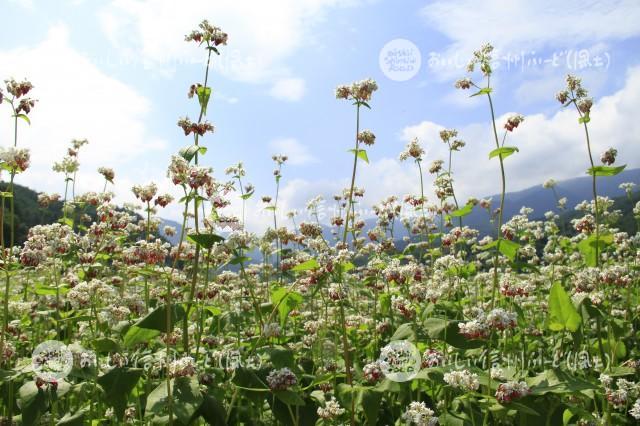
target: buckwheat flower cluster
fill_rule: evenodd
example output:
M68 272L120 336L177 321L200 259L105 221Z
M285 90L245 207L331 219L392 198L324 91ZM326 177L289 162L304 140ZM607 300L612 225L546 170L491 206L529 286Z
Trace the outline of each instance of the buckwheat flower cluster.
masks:
M436 174L443 170L442 169L444 162L443 160L434 160L430 165L428 170L430 174Z
M328 295L330 299L334 301L338 301L342 300L346 298L346 293L342 285L338 283L331 283L328 289Z
M504 127L507 131L511 132L516 128L524 121L524 117L520 114L516 114L508 118L504 126Z
M631 196L631 195L636 184L632 182L623 182L625 183L621 183L619 186L620 189L624 190L627 195L627 196Z
M146 185L135 185L132 187L132 191L137 198L144 202L150 202L156 194L158 189L156 183L150 183Z
M173 196L169 194L160 194L162 195L158 195L154 201L154 204L164 208L165 207L174 200Z
M20 253L20 262L25 266L37 267L40 263L53 258L57 255L63 255L68 252L73 244L75 244L77 238L73 231L69 226L57 223L49 225L36 225L29 230L28 237Z
M12 79L5 80L7 92L14 96L15 98L19 98L28 94L33 88L32 83L26 80L18 83L15 79L11 78Z
M613 148L609 148L609 149L602 153L600 158L602 163L609 166L615 163L618 152L617 150Z
M30 164L30 151L24 148L20 148L10 147L9 149L0 149L0 159L8 169L15 173L20 173L26 171Z
M273 161L279 166L283 164L288 160L288 156L286 155L273 155L272 158Z
M7 92L13 96L13 100L10 100L15 108L15 114L24 114L26 115L30 113L32 108L35 106L36 100L22 96L26 95L33 89L33 85L28 81L17 82L14 78L13 79L5 80ZM0 90L0 104L2 103L3 95ZM17 99L18 101L17 105L13 104Z
M341 407L339 403L333 395L330 400L325 402L325 406L317 408L317 413L319 417L325 420L331 420L335 419L339 417L345 413L345 409Z
M129 265L142 264L152 265L164 262L168 253L169 245L168 243L164 243L158 239L152 242L139 241L134 245L123 250L123 259L125 263Z
M570 74L566 78L566 88L556 94L556 99L564 106L574 102L579 111L585 116L589 116L590 110L593 104L593 100L587 96L588 94L587 90L582 87L581 79Z
M170 163L167 171L167 175L175 185L183 185L187 183L189 172L190 165L182 156L176 155L172 155Z
M470 88L473 84L472 80L468 78L464 78L457 80L453 86L457 89L461 89L465 90Z
M286 390L296 385L297 383L297 378L293 372L289 368L285 367L281 369L272 370L266 378L269 388L274 391L282 390Z
M115 171L111 168L103 167L99 167L98 169L98 173L102 175L107 182L113 183L113 180L115 176Z
M61 162L55 162L52 168L54 172L63 173L67 175L70 175L78 171L79 166L79 162L75 156L65 156Z
M530 392L529 386L523 381L518 382L516 381L510 381L505 383L501 383L498 387L495 396L497 400L501 403L508 403L516 399L520 398L529 394Z
M193 31L185 37L185 42L193 41L199 44L206 43L213 46L226 45L228 40L228 34L224 32L218 27L211 25L207 20L203 20L198 27L199 29Z
M588 235L592 233L595 229L595 219L593 215L587 214L581 218L571 220L575 230L580 233Z
M189 170L188 181L188 185L193 189L198 189L212 184L213 180L210 174L213 170L209 167L191 166Z
M279 324L275 322L271 323L267 323L263 326L262 330L262 334L265 338L269 338L278 337L281 335L281 328Z
M460 334L461 334L470 339L486 338L490 334L492 330L502 331L508 329L515 328L517 321L517 317L515 313L509 312L501 308L496 308L486 314L480 311L476 313L476 318L466 322L458 324Z
M517 323L517 317L515 313L509 312L501 308L496 308L489 312L486 317L486 322L489 327L494 328L501 331L515 327Z
M478 379L478 375L469 371L465 369L464 370L452 371L444 374L444 381L449 385L454 388L463 390L468 391L475 391L479 388L480 384Z
M551 189L555 187L557 184L557 182L553 179L547 179L543 184L543 188L547 189Z
M444 358L443 354L439 351L435 349L427 349L422 356L422 368L430 368L440 366L444 362Z
M422 157L425 153L424 149L420 145L417 137L411 140L407 145L404 151L401 152L399 156L399 161L404 161L410 158L412 158L418 161L422 160Z
M427 407L424 402L411 402L402 416L402 420L406 422L406 425L425 426L433 426L438 424L438 419L435 415L434 411Z
M491 44L487 43L482 46L479 50L473 52L473 57L470 61L467 66L467 72L472 72L475 70L475 66L478 65L482 73L486 76L490 76L492 72L491 64L493 48Z
M363 375L366 381L370 383L376 383L384 378L384 374L378 361L366 364L363 368Z
M364 130L360 132L359 132L357 137L359 142L360 142L368 146L372 146L375 142L375 137L374 133L369 130Z
M357 102L367 102L371 99L372 95L378 88L377 83L372 79L367 79L355 82L350 85L342 85L337 87L335 91L336 98L339 99L353 100Z
M173 378L182 377L190 377L195 375L196 371L195 362L193 358L189 356L180 358L174 361L169 364L169 376Z
M202 136L209 132L214 132L215 129L213 125L207 121L199 123L193 122L187 117L185 117L178 120L177 124L183 131L186 137L187 136L192 133Z
M634 419L639 420L640 420L640 399L637 399L632 407L629 411L629 415L631 415Z
M640 384L626 380L627 379L620 378L616 380L616 385L617 389L612 389L612 379L607 376L604 379L601 375L601 381L605 390L605 395L607 399L614 407L618 409L626 407L629 402L634 398L637 398L640 391Z

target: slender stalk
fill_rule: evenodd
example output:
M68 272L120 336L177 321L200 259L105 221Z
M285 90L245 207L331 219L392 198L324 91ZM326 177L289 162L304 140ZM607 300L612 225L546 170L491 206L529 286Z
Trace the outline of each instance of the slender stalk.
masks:
M500 206L498 215L497 236L498 241L494 257L493 281L491 301L491 308L495 307L495 301L498 284L498 273L499 253L501 238L501 230L503 221L504 205L506 189L506 181L503 158L500 154L499 156L501 175L501 191ZM494 107L490 93L487 93L491 112L492 122L492 127L496 144L496 148L500 148L500 144L496 127Z
M359 141L358 138L360 123L360 103L356 104L357 109L356 120L356 132L355 141L354 160L353 164L351 181L349 193L349 197L347 206L345 214L345 227L343 232L343 236L342 243L346 245L346 241L349 228L349 219L353 201L353 193L354 189L358 158ZM356 218L352 217L352 227Z

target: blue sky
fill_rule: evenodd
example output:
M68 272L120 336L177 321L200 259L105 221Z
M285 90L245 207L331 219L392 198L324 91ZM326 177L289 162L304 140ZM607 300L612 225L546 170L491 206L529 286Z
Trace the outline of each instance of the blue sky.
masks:
M63 179L50 172L51 162L62 157L70 138L89 138L90 144L80 155L79 190L99 190L101 179L95 170L101 165L115 168L118 201L131 201L130 185L154 181L165 190L173 190L164 175L170 154L191 143L174 123L183 115L195 116L198 103L185 97L189 85L202 80L204 51L184 42L182 37L205 18L229 33L229 42L215 64L210 80L214 92L207 116L217 131L203 140L209 151L205 160L221 179L225 167L242 160L259 196L273 193L271 153L289 154L292 160L284 168L282 210L303 208L305 201L320 193L329 196L347 184L352 159L346 151L353 145L355 110L349 103L334 99L334 86L370 76L380 85L371 103L372 110L363 112L362 124L376 133L377 143L368 150L371 164L362 166L358 181L368 189L366 203L415 191L418 183L414 165L399 163L396 158L409 138L418 136L432 161L446 154L436 132L442 127L457 128L468 146L454 158L455 183L463 197L491 195L499 190L495 165L485 158L491 147L486 101L454 90L453 82L466 74L463 66L472 51L486 41L496 45L498 62L494 82L498 119L516 111L528 118L509 142L522 150L508 166L509 190L522 189L551 177L558 179L582 175L587 166L584 142L573 113L561 110L554 97L568 71L582 76L596 102L592 124L597 154L612 145L620 151L621 162L640 167L639 128L636 111L640 100L639 35L640 4L634 1L535 1L474 1L354 0L195 1L127 0L95 1L70 0L50 1L1 0L0 77L30 78L36 87L32 95L40 100L33 114L31 128L20 128L20 145L32 149L33 167L18 181L41 191L63 191ZM409 39L421 53L421 69L408 81L389 80L378 63L382 46L395 39ZM5 146L10 138L9 113L3 108L0 135ZM524 52L528 65L519 68L503 60ZM592 63L573 70L575 54L587 55ZM248 220L250 227L258 228L268 221L264 215L252 215ZM174 206L162 214L177 219L179 210ZM434 60L458 62L454 65L434 66ZM598 55L604 63L593 62Z

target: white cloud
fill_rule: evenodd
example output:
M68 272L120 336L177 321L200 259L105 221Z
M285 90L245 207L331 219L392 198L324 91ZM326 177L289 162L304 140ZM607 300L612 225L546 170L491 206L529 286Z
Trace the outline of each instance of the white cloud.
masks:
M524 123L507 138L506 145L519 147L520 151L505 161L508 191L514 191L541 184L546 178L564 179L585 175L588 163L584 132L577 120L577 112L571 108L561 108L558 103L558 112L549 117L541 114L527 116ZM596 102L592 110L592 119L589 125L594 160L599 163L599 154L611 146L619 150L619 162L631 168L640 166L640 146L635 135L640 134L640 122L635 119L637 107L640 102L640 66L629 69L625 86L619 91ZM456 190L464 198L471 196L479 197L499 193L500 179L498 161L488 159L488 153L495 148L489 122L471 124L459 129L459 136L468 143L459 153L454 153L453 168ZM440 125L425 121L402 130L403 140L417 136L430 151L428 159L446 159L448 154L446 147L435 134ZM510 113L497 117L498 128L502 137L501 127ZM564 82L558 81L558 87Z
M273 154L280 154L289 156L288 164L295 165L304 165L310 163L316 162L317 160L309 151L307 146L302 144L296 138L280 138L270 142L269 146Z
M140 60L157 68L171 69L180 61L202 60L203 51L184 42L184 35L190 32L204 18L210 18L212 24L219 26L229 34L229 44L221 48L222 56L214 58L213 64L221 72L230 78L247 81L269 81L288 73L284 60L302 45L304 39L318 22L322 22L328 10L339 7L347 7L359 3L359 0L289 0L255 1L219 0L207 2L196 0L186 0L178 2L163 0L113 0L99 13L103 30L114 45L129 52L130 59Z
M114 167L116 174L118 202L132 199L129 189L134 182L140 183L154 178L160 185L164 177L162 171L152 166L149 157L166 148L167 143L146 131L144 123L150 112L151 103L133 88L104 74L87 58L69 46L66 26L59 25L51 28L45 40L33 47L23 47L0 52L0 69L7 73L2 78L13 76L17 79L27 78L35 85L30 95L39 100L30 115L32 126L20 123L17 145L31 149L32 165L28 171L17 178L17 182L40 191L62 192L64 188L63 176L54 174L51 169L53 162L62 159L72 138L87 138L91 143L81 149L79 158L81 166L77 181L76 193L102 190L103 179L95 170L100 166ZM0 137L6 141L12 139L12 130L6 126L0 126ZM8 120L9 112L6 104L0 111L4 121Z
M640 17L640 4L634 0L623 0L587 2L580 0L569 0L561 2L550 0L537 1L521 0L506 1L502 0L486 0L479 9L475 0L438 0L427 5L420 11L430 26L448 37L452 42L449 51L449 57L468 58L471 51L477 49L483 42L491 42L504 51L515 53L552 46L569 46L592 41L620 40L640 35L640 26L636 25Z
M291 102L295 102L301 100L305 93L305 80L298 78L286 78L277 80L269 92L271 96L277 99Z
M570 0L565 1L545 0L534 1L524 0L483 0L481 9L475 0L436 0L423 7L420 13L430 28L440 32L450 40L449 44L434 56L433 74L442 80L465 74L465 67L471 57L472 52L488 42L494 45L495 68L514 70L523 67L527 73L536 67L552 67L547 63L532 65L528 62L552 60L554 54L560 65L553 68L569 71L568 66L578 52L589 47L590 58L601 52L606 43L640 36L640 26L636 25L640 17L640 4L635 0L592 1Z

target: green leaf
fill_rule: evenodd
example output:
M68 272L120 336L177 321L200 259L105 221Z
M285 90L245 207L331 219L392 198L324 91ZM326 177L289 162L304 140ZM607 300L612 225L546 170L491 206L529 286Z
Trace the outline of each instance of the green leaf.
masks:
M581 124L585 124L590 122L590 117L588 113L587 113L578 119L578 122Z
M271 299L274 306L278 306L279 317L281 325L284 325L291 310L295 309L302 303L303 299L302 295L294 291L290 291L284 287L276 287L271 292Z
M37 424L38 420L47 409L47 400L45 392L37 387L34 381L28 381L18 389L18 406L20 407L22 414L22 425L29 426Z
M274 393L277 398L284 403L291 406L304 406L305 402L299 394L291 390L284 390L280 391L275 391Z
M478 95L487 94L487 95L490 94L492 92L492 88L486 87L479 90L479 91L469 96L471 97L480 96Z
M415 341L416 339L416 334L413 328L413 324L409 323L401 324L390 339L390 341L404 340Z
M72 228L74 223L73 220L69 218L65 218L63 217L58 220L59 223L66 225Z
M199 408L203 401L203 397L200 391L198 381L196 377L178 377L170 381L172 391L173 403L173 415L183 424L188 424L190 420ZM152 415L159 416L163 414L168 405L167 383L163 380L149 395L147 399L147 408L145 413L145 417Z
M519 244L513 241L504 239L500 239L497 244L500 252L512 261L514 261L517 254L518 249L521 248Z
M141 343L148 342L160 334L160 331L150 329L142 328L132 325L127 331L124 337L124 346L128 348Z
M595 234L593 234L584 239L577 244L578 249L582 255L586 265L588 266L595 267L597 263L596 254L596 249L601 254L613 241L613 236L610 234L599 235L597 239Z
M291 270L295 272L299 272L306 271L319 268L320 266L316 260L314 259L310 259L293 267Z
M383 395L382 393L369 388L360 388L360 398L367 425L370 426L374 426L377 424L380 407L380 403Z
M577 331L581 323L582 319L573 304L569 296L564 289L561 283L556 282L551 286L548 302L548 327L550 330L557 331L567 330L573 332Z
M614 176L622 172L626 168L626 164L621 166L615 166L617 167L609 166L596 166L592 167L587 170L587 174L594 176Z
M465 206L454 211L448 216L453 217L463 217L468 215L473 211L474 205L474 204L469 203L465 205Z
M85 416L89 410L86 407L79 410L74 414L68 413L61 419L56 423L56 426L83 426L85 423Z
M167 314L165 305L160 305L128 329L124 337L124 343L126 347L130 347L136 344L149 341L158 335L162 332L166 332L166 318ZM184 309L181 305L172 305L172 315L171 328L186 315Z
M135 387L143 373L142 369L125 368L121 367L116 367L111 370L97 379L97 383L103 388L105 393L103 401L113 408L118 420L122 420L127 406L128 396Z
M355 149L351 149L347 152L350 152L356 154L358 158L359 158L364 161L368 164L369 162L368 156L367 155L366 150L362 149L358 149L356 153L356 151Z
M499 156L503 159L515 153L520 151L517 147L502 147L492 150L489 154L489 159Z
M11 192L0 192L0 197L3 198L11 198L13 197L13 193Z
M207 148L203 146L195 145L189 145L191 146L184 147L180 149L179 154L186 160L190 162L195 156L196 154L200 154L204 155L207 151Z
M30 125L31 125L31 122L28 116L24 114L20 114L16 115L17 118L21 118L22 119Z
M116 353L121 351L120 345L114 340L110 338L101 338L94 340L94 348L96 352L101 353Z
M209 87L200 86L196 90L200 106L201 106L203 114L207 115L206 114L206 112L211 93L211 88Z
M224 241L223 237L216 234L211 233L207 234L203 234L199 233L200 234L189 234L186 239L200 246L201 248L208 249L212 248L214 244Z
M202 416L205 421L210 425L219 426L227 426L226 417L226 412L223 405L215 398L210 395L204 395L203 401L199 409L195 414L195 416Z

